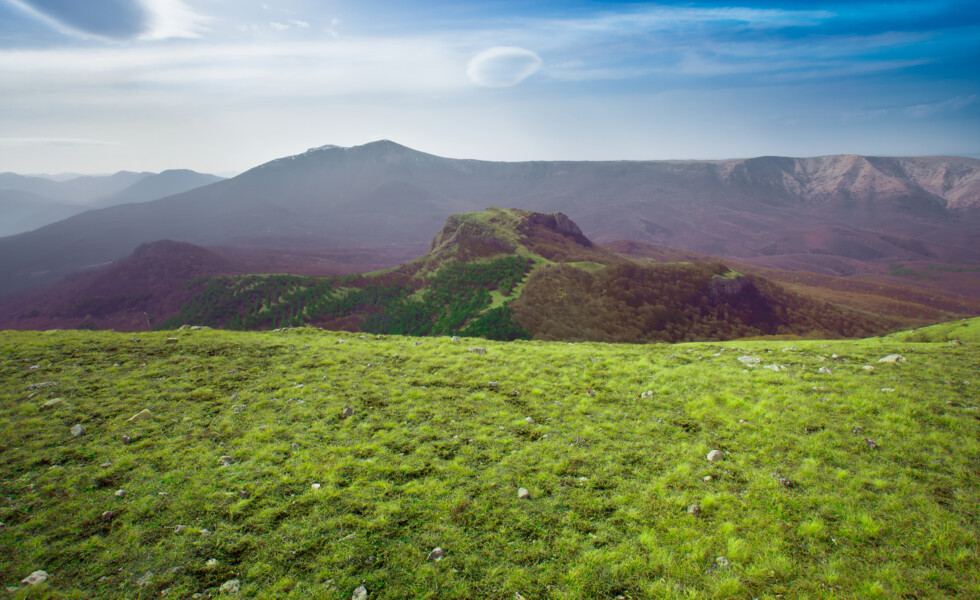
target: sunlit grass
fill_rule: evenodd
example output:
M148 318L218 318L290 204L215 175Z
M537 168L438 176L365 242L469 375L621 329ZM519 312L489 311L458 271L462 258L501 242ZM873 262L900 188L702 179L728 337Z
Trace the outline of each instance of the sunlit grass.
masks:
M348 598L360 584L375 598L667 598L831 598L970 597L980 594L975 574L980 544L976 463L980 457L976 345L948 344L946 328L935 342L911 342L901 336L858 341L769 341L643 346L402 338L298 329L271 333L234 333L209 330L135 334L100 332L0 333L0 425L3 429L0 489L0 577L10 587L38 568L49 572L48 582L34 589L21 588L12 597L91 598L182 598L211 593L229 579L241 580L240 598ZM955 324L958 339L970 340L980 323ZM145 407L155 415L151 421L126 421ZM908 359L895 365L876 361L894 352ZM447 553L441 562L425 560L436 545ZM41 412L43 401L64 398L65 404ZM719 463L705 459L713 448L726 453ZM68 432L77 422L87 429L80 438ZM761 359L755 367L737 360L743 355Z

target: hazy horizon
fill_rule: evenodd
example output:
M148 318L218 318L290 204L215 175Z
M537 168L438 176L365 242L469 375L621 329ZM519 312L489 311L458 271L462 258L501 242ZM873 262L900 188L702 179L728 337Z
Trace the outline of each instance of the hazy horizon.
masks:
M97 6L44 0L0 0L0 172L98 174L183 168L229 176L274 159L326 144L356 146L383 138L437 156L491 160L715 160L770 155L802 157L844 154L883 156L948 155L980 158L980 12L969 2L687 2L646 3L485 1L462 4L436 0L407 4L384 0L321 2L298 0L230 4L206 0L113 0Z

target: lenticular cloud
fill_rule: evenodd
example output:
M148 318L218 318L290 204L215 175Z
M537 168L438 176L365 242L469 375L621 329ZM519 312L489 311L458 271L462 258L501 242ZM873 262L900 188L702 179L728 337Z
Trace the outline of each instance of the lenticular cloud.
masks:
M519 47L506 47L502 46L487 49L470 60L467 70L467 74L471 81L479 85L487 87L510 87L518 84L537 71L542 64L542 60L535 52Z

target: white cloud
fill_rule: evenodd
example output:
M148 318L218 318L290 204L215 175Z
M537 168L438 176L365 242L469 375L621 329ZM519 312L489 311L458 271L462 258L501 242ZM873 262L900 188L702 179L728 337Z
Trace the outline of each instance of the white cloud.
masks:
M511 46L496 46L483 51L470 60L467 69L467 74L471 81L479 85L487 87L509 87L519 84L538 70L542 64L542 60L536 53L523 48Z
M296 19L290 19L289 22L293 25L301 29L309 29L310 25L308 22Z
M181 0L141 0L149 15L149 27L139 38L145 40L160 40L172 38L199 38L206 30L205 23L211 19L194 11Z
M277 31L283 31L288 30L291 26L275 21L271 21L269 24L271 28Z

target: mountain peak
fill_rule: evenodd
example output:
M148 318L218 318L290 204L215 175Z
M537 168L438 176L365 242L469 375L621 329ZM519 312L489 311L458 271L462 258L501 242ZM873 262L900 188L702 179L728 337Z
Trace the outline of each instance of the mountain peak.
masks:
M588 261L604 263L619 261L618 257L594 245L571 219L562 213L541 213L523 210L492 207L484 211L449 216L442 230L432 240L429 253L425 258L426 263L442 264L448 260L465 262L501 254L536 255L553 262Z

